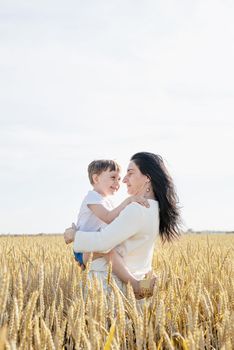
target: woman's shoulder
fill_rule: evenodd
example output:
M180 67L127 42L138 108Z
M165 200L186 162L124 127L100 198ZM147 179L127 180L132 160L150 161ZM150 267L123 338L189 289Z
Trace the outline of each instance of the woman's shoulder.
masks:
M137 214L137 213L139 214L142 210L143 206L136 202L133 202L129 204L122 210L122 214L124 212L129 214L130 213Z
M151 208L151 206L154 207L158 208L159 206L159 205L158 201L153 199L150 199L148 200Z
M125 207L121 212L119 215L119 216L112 222L121 225L127 225L129 229L133 226L135 227L139 227L142 223L144 215L140 204L133 202ZM109 227L113 224L111 223L112 224L108 225Z
M138 203L134 202L130 204L120 213L119 218L120 222L124 223L129 225L131 223L138 228L143 227L145 228L145 225L147 225L152 222L158 222L158 213L159 215L158 207L158 203L155 201L149 201L150 207L146 207L141 205Z
M130 208L132 208L129 210L141 211L146 209L146 210L150 208L158 208L158 201L152 199L148 199L149 207L149 208L146 207L136 202L133 202L126 207L125 209L129 207Z
M149 207L146 207L138 203L134 202L127 206L125 209L127 213L126 215L131 215L135 217L135 218L139 218L139 220L143 219L144 220L148 220L155 216L157 217L159 213L159 206L158 201L154 200L149 200Z
M144 214L144 210L147 209L147 208L136 202L133 202L126 206L124 210L120 213L128 218L132 217L136 220L140 220Z
M158 202L154 200L149 200L149 204L150 206L151 207L147 208L136 202L133 202L126 206L125 209L122 210L121 215L123 215L129 218L129 217L133 216L136 220L139 219L139 221L142 217L155 215L155 210L158 211Z

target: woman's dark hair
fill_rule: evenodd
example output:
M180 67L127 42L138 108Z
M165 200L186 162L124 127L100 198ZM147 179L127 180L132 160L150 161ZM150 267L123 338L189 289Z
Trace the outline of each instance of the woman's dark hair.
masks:
M165 240L170 241L175 237L179 236L180 232L179 228L180 222L180 216L178 204L178 199L174 187L173 181L166 168L163 161L162 157L158 155L148 152L140 152L135 154L131 157L131 161L135 163L141 172L143 174L149 177L155 197L159 204L159 216L160 220L159 233L164 243Z

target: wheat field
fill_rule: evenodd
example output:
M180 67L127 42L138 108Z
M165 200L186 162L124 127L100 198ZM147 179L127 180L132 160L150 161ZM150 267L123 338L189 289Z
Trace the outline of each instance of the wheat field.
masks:
M185 235L172 244L162 244L157 241L153 263L153 268L159 278L153 297L136 302L132 289L128 285L126 294L121 293L109 272L109 293L105 293L100 282L96 278L88 279L87 270L83 273L74 260L72 254L72 247L64 244L62 236L0 236L0 349L41 349L105 349L217 349L228 350L234 349L233 275L234 234L212 235L197 235Z

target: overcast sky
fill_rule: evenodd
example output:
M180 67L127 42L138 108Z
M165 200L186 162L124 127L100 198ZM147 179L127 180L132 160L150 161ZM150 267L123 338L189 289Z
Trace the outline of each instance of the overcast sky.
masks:
M145 150L160 154L164 159L174 179L180 201L185 228L219 230L234 230L234 67L234 5L232 0L204 0L100 1L52 1L22 1L0 0L0 233L18 233L61 232L75 220L83 197L90 188L87 176L87 165L95 158L115 158L123 166L123 176L130 157L136 152ZM116 199L116 204L127 195L124 183Z

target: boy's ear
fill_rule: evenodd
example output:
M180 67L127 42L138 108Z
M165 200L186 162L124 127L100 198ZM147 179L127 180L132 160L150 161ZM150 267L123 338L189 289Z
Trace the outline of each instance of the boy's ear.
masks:
M98 183L98 178L100 177L96 174L93 174L92 179L93 179L93 183L96 184Z

